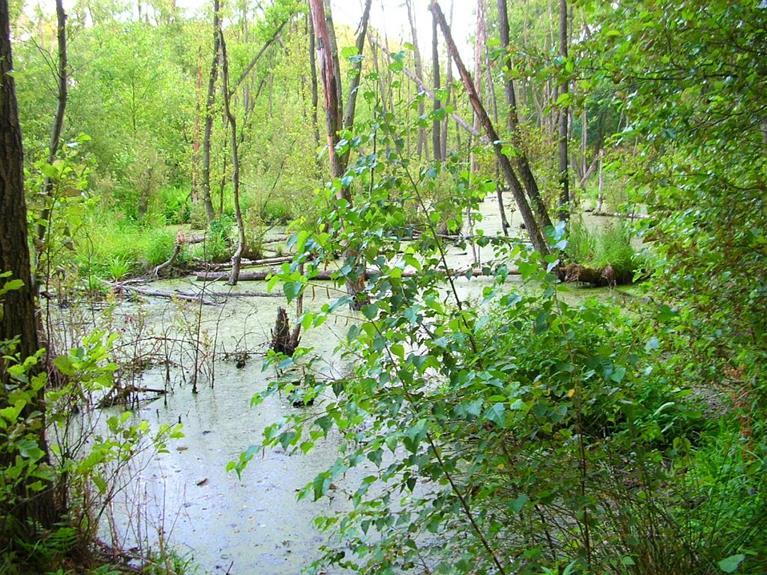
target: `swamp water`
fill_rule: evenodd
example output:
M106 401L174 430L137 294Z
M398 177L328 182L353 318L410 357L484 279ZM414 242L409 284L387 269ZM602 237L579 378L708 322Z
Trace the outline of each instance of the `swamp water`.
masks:
M278 448L257 453L240 479L225 466L249 446L259 443L263 429L293 410L314 408L295 408L287 397L273 397L251 409L250 398L265 387L274 370L262 370L262 358L268 347L278 307L286 304L282 297L249 297L265 289L263 282L244 282L233 288L219 282L205 286L205 292L211 296L218 292L240 294L235 297L217 298L218 305L189 304L181 315L201 312L201 332L215 349L215 377L200 376L195 395L188 380L195 362L187 355L173 371L185 371L187 381L162 398L142 403L135 414L154 425L182 422L184 438L170 443L168 453L152 455L138 464L112 507L109 530L125 548L166 543L193 561L199 572L215 574L262 575L295 574L319 555L319 548L328 536L313 529L312 517L325 512L340 511L350 506L343 484L336 487L331 498L315 503L297 500L297 492L336 460L336 441L332 435L308 454L291 456ZM343 375L343 367L335 349L354 320L348 310L341 310L338 316L303 335L302 345L312 347L325 362L321 376L332 378ZM167 325L177 303L147 296L143 308L147 325ZM328 285L306 290L305 309L314 309L342 294ZM186 279L152 283L154 289L187 293L202 289L202 284ZM489 279L457 280L461 299L479 298ZM160 389L167 383L165 368L149 368L140 378L140 385ZM484 206L485 220L478 225L492 235L499 227L494 198L489 198ZM472 255L451 250L449 266L462 269L471 263ZM570 290L564 294L567 299L608 293L608 290ZM136 305L127 302L119 306L116 314L131 317ZM235 365L243 350L251 354L242 368ZM482 261L492 259L489 247L482 250ZM355 478L347 478L348 487L355 489ZM512 219L513 230L519 230L516 218Z

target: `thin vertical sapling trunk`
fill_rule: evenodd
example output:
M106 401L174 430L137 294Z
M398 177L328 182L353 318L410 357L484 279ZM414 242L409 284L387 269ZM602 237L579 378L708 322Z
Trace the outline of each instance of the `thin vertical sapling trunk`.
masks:
M220 14L220 0L213 0L213 31L213 55L208 83L207 95L204 113L204 126L202 148L202 167L201 172L202 198L208 221L211 222L216 218L211 197L210 167L211 159L211 143L213 123L213 115L212 110L215 103L215 90L218 74L218 67L220 48L219 44Z
M312 124L315 142L315 148L319 148L320 144L320 135L317 114L318 116L318 87L315 48L315 33L311 15L307 15L309 40L310 85L311 91Z
M564 67L568 57L568 23L567 0L560 0L559 21L559 29L560 55L563 67L562 73L563 77L559 90L559 99L564 97L563 103L559 108L559 128L558 132L559 138L558 146L559 156L559 181L560 185L559 214L560 219L566 222L569 218L570 209L569 171L568 158L568 128L569 106L567 102L569 86Z
M55 161L60 144L68 95L68 87L66 25L67 16L63 7L63 0L56 0L57 31L58 67L56 75L57 81L57 107L52 128L47 161L50 165ZM46 238L52 206L53 181L46 175L43 184L43 196L45 204L40 216L40 222L37 227L37 237L41 253Z
M238 245L231 259L232 267L228 281L229 285L234 285L238 282L242 256L246 246L246 239L244 225L240 203L240 166L236 119L230 107L231 94L229 90L228 57L224 36L219 24L218 30L221 68L222 74L222 91L224 110L229 124L230 142L232 158L232 173L233 197L238 235Z
M415 14L412 5L412 0L406 0L406 4L411 32L411 40L413 45L415 65L415 73L419 83L423 85L423 68L421 54L418 46ZM419 126L418 133L417 154L420 161L426 144L426 135L424 126ZM418 106L418 114L419 118L424 116L425 111L425 107L423 99L419 97Z
M441 154L441 138L440 134L441 124L441 120L439 117L439 112L442 106L439 96L440 84L440 74L438 44L438 26L436 18L432 18L432 62L433 88L435 96L433 103L432 138L432 143L434 158L438 163L444 159Z
M549 250L539 226L535 218L525 195L524 190L512 167L509 159L504 152L498 135L480 99L470 75L467 70L453 41L451 33L438 2L432 1L430 8L445 38L448 48L456 65L472 106L480 121L493 148L505 179L511 190L533 246L541 255L547 255Z

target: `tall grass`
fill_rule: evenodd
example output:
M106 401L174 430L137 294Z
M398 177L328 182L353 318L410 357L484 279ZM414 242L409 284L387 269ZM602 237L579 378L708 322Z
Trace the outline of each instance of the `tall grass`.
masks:
M629 226L622 222L613 223L601 229L591 230L587 228L582 220L576 219L571 222L568 240L568 254L575 262L592 267L601 268L611 266L618 272L635 272L645 266L645 259L632 243L633 235Z

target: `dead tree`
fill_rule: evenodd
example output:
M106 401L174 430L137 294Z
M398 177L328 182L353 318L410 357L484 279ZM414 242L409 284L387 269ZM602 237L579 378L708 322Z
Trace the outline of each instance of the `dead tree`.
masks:
M337 47L330 33L323 0L309 0L310 9L316 36L316 45L322 76L325 99L327 138L331 177L335 179L341 177L346 169L350 157L349 153L338 155L335 148L339 141L339 130L342 125L342 107L339 95L341 91L339 72L336 62ZM367 21L369 17L371 0L367 0L366 7L356 40L358 51L357 57L361 57L367 31ZM347 289L351 296L355 296L355 306L361 305L356 296L364 290L364 273L357 278L347 282ZM339 186L336 195L337 201L352 204L352 195L348 186ZM345 118L348 124L342 126L346 129L352 129L354 120L354 104L350 104L352 113ZM359 259L358 254L347 246L346 257L355 262ZM349 100L356 99L358 91L352 81L352 89L349 93Z
M291 331L290 324L287 312L284 307L279 307L274 329L272 331L272 336L271 349L279 353L289 356L293 355L300 342L300 323L296 321L296 324Z

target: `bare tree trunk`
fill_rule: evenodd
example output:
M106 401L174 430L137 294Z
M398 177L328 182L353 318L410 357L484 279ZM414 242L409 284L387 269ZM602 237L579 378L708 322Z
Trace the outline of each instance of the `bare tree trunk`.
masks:
M559 216L561 220L568 221L570 213L570 200L568 154L568 115L569 107L566 103L559 110L559 175L560 187ZM559 29L560 55L564 63L568 59L568 23L567 0L560 0ZM560 97L568 94L569 87L567 79L564 79L560 85Z
M362 56L364 48L372 0L366 0L363 14L355 44L357 61L356 60L352 71L348 97L343 119L343 128L348 130L352 128L354 120L356 108L357 94L361 78L362 66Z
M504 60L504 89L508 108L507 115L507 125L513 144L517 151L517 155L514 162L525 188L528 197L540 224L544 229L552 225L547 209L543 201L520 137L518 127L517 99L513 81L510 74L510 64L508 58L510 39L506 0L497 0L499 16L499 28L502 45L506 52Z
M215 214L211 198L210 164L212 131L213 125L213 115L212 110L215 103L215 87L218 75L218 64L220 48L219 44L220 38L218 32L220 25L220 0L213 0L214 15L213 20L213 57L210 70L205 108L202 150L202 167L201 171L202 181L202 199L209 223L215 219Z
M446 69L446 85L447 93L446 106L450 106L452 99L452 85L453 81L452 66L452 59L448 53ZM441 156L443 160L447 159L448 128L450 119L448 115L445 115L443 122L443 126L441 130ZM452 28L453 22L454 4L454 0L451 0L449 14L450 15L449 24Z
M435 97L433 101L433 107L434 115L432 125L432 143L434 158L435 161L440 162L444 160L441 154L441 138L440 134L441 122L437 114L441 108L441 102L439 98L440 82L440 72L438 46L438 26L436 18L432 18L432 62L433 86Z
M56 0L57 30L58 59L57 82L57 107L52 128L47 161L50 165L55 161L60 144L68 93L67 85L68 81L67 64L66 22L67 16L64 10L62 0ZM53 187L53 183L47 175L43 183L43 197L45 203L40 218L40 222L37 227L37 236L41 252L47 233L47 227L50 217Z
M202 82L202 58L201 49L198 51L195 93L195 116L193 132L192 151L192 187L190 196L193 203L197 202L199 198L199 168L201 144L200 138L201 130L200 119L202 106L201 104Z
M416 76L420 84L423 84L423 68L422 61L417 39L417 32L415 14L412 5L412 0L406 0L406 4L408 13L408 17L411 30L411 39L414 49L415 71ZM420 161L426 144L426 137L425 128L420 126L418 130L417 154ZM418 107L418 116L422 118L425 112L425 108L423 100L419 98Z
M337 99L339 114L339 121L341 117L341 110L343 110L343 94L341 76L341 69L337 45L337 41L332 14L331 0L324 0L325 19L328 33L329 43L326 49L329 50L337 77L336 81Z
M315 148L319 148L320 144L320 137L318 121L318 87L315 50L315 33L311 15L307 15L309 34L309 56L311 80L311 96L312 118L312 124L315 141Z
M237 128L236 119L231 109L230 103L231 95L229 88L228 57L224 35L219 24L218 30L222 76L222 91L224 110L229 124L230 140L232 159L232 172L233 194L236 221L238 233L238 245L231 259L232 267L228 281L229 285L236 285L239 277L242 255L246 248L246 241L244 225L240 203L240 175L239 148L237 138Z
M22 286L5 294L0 319L0 341L6 342L18 338L15 351L23 359L34 355L39 349L34 288L32 279L28 241L27 214L24 190L23 148L18 113L10 36L10 22L8 0L0 0L0 214L0 273L10 272L10 278L0 279L0 286L13 279L22 280ZM32 484L41 480L33 476L22 483L18 495L21 501L13 510L14 521L22 529L28 529L31 521L49 528L57 517L52 489L35 490ZM45 454L43 461L48 462L48 448L45 438L44 389L40 389L22 412L22 417L40 412L35 428L29 430L36 432L39 447ZM9 380L8 365L0 353L0 410L9 406L6 384ZM0 459L0 467L4 467L14 461L18 454L8 447Z
M456 65L473 108L479 117L488 138L492 144L505 179L511 190L534 248L542 255L548 254L549 250L541 231L525 196L523 188L514 171L508 158L505 154L497 133L481 101L471 78L463 62L452 38L451 33L438 2L433 0L430 7L436 21L441 28L447 44L448 50L451 54Z

